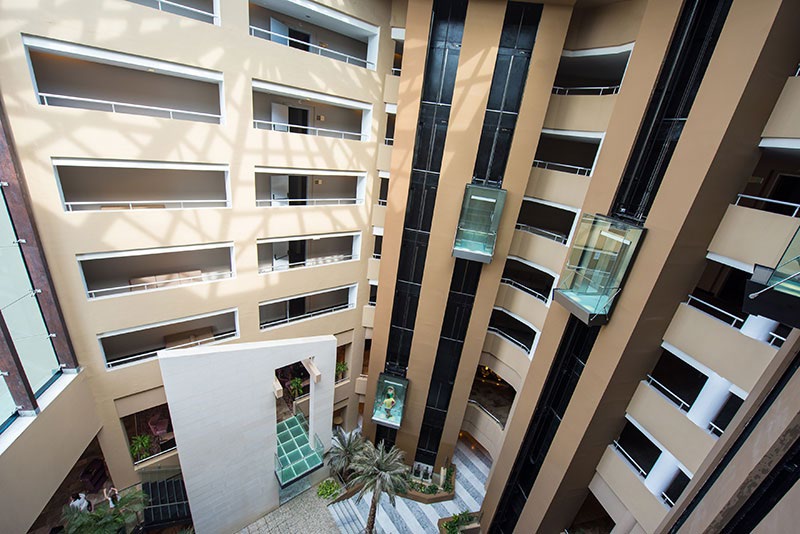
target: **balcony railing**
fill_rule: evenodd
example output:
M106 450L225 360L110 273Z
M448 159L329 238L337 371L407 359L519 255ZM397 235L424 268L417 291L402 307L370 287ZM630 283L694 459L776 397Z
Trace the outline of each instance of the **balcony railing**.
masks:
M394 138L389 137L385 137L384 142L384 144L389 146L393 146L394 142Z
M286 198L280 199L275 198L271 199L257 199L256 202L257 207L278 207L301 206L313 206L336 205L353 205L362 203L364 199L358 198L323 198L317 199L311 198L295 199Z
M643 478L646 478L648 473L643 469L623 447L619 444L617 440L613 440L613 444L616 450L620 452L627 461L637 470L639 475Z
M219 123L222 115L181 109L146 105L123 102L48 93L39 93L40 103L44 105L60 105L55 102L59 100L93 105L94 107L79 106L85 109L152 116L165 118L187 120L214 119L202 121Z
M521 223L517 223L515 226L516 229L555 241L562 244L567 244L567 236L546 230L542 229L529 225Z
M165 455L177 449L177 445L173 445L173 446L166 449L161 450L158 452L144 458L140 460L134 461L134 466L136 466L150 461L154 459Z
M779 335L773 332L769 333L771 339L770 340L769 344L772 346L781 347L786 340L786 338Z
M66 211L100 211L104 208L113 208L121 210L148 209L152 209L157 206L160 209L192 209L215 208L226 208L230 206L228 199L212 199L208 200L186 199L184 200L144 200L122 201L86 201L64 202Z
M468 399L468 403L474 405L482 411L487 415L494 421L504 430L505 426L500 420L478 401L472 399Z
M665 492L662 492L661 495L662 500L671 508L674 507L675 504Z
M546 304L548 303L548 297L542 294L537 291L526 286L525 285L510 278L501 278L501 283L506 284L521 290L535 297Z
M351 254L340 254L308 259L303 261L290 263L282 265L274 265L259 268L259 274L265 274L273 272L286 270L303 267L311 267L335 263L357 259Z
M387 206L388 202L387 200L383 199L378 199L377 201L377 205L382 206Z
M394 66L391 70L392 75L396 76L400 76L401 74L401 68L394 68Z
M253 122L255 128L281 132L301 133L306 135L310 135L362 141L367 141L370 136L357 132L351 132L339 130L305 126L280 122L268 121L256 119ZM295 130L303 130L303 132L298 132Z
M87 290L88 298L92 299L111 296L119 294L129 294L132 292L152 290L172 287L180 285L185 285L205 281L213 281L232 278L234 272L230 271L216 271L212 272L205 272L199 275L193 276L126 285L108 288L102 288L91 290Z
M347 303L337 305L324 308L292 317L287 317L262 323L260 323L260 328L263 329L269 328L286 324L335 312L354 308L356 306Z
M586 176L590 175L592 169L584 167L539 160L534 160L533 167L564 172Z
M372 256L375 259L380 260L381 258L381 254L379 253L373 253Z
M303 47L307 47L310 53L337 60L350 64L362 67L375 69L375 64L365 59L359 58L342 52L312 44L306 41L299 40L288 36L260 28L250 25L250 35L258 37L274 42L283 43L287 44L291 42L296 43Z
M692 295L689 295L686 304L687 304L705 313L721 320L727 323L734 328L739 329L744 323L744 319L741 318L722 309ZM709 313L708 309L713 310L718 313ZM721 318L716 314L721 314L723 318Z
M566 87L554 86L552 89L552 94L559 95L596 95L598 96L616 94L620 91L620 85L616 85L614 86L593 86L571 87Z
M663 384L649 374L647 376L647 382L655 389L663 394L679 407L680 410L688 412L691 406L690 404L682 399Z
M178 14L183 14L182 12L195 15L202 17L204 22L208 22L217 25L219 21L219 17L213 13L166 0L153 0L156 4L156 6L151 6L161 11ZM165 6L176 9L178 12L170 11L169 9L165 9Z
M487 331L495 334L507 340L517 346L527 354L532 350L524 343L516 339L509 334L493 326L488 326Z
M800 210L800 204L755 196L750 195L738 194L735 205L739 205L743 198L744 199L773 204L779 206L785 206L792 212L791 217L797 217Z
M192 341L170 347L153 350L142 353L128 356L105 363L107 368L111 368L130 363L156 357L159 350L171 350L196 346L219 342L234 338L238 336L238 332L236 330L213 335L210 337Z

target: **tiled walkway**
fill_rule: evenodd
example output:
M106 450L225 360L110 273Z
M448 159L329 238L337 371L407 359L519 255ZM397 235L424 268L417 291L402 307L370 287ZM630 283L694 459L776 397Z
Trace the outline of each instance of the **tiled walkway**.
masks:
M471 448L468 442L460 440L457 445L453 462L457 465L456 476L456 496L454 500L428 505L421 504L404 498L396 498L396 508L392 507L387 497L382 497L377 517L377 532L382 533L437 533L437 520L464 511L477 511L481 506L485 493L485 485L491 465L491 460L481 452ZM370 506L371 494L367 494L361 502L356 505L355 497L328 507L342 534L354 534L363 532Z

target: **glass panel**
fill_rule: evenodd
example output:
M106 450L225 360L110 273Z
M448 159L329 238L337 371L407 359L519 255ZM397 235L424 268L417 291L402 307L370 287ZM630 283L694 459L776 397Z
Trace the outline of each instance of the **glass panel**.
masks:
M34 391L41 390L60 368L36 298L34 294L29 276L19 248L15 243L17 239L4 199L0 208L0 307L29 382Z
M406 393L408 385L408 380L401 378L381 373L378 380L376 397L373 409L372 420L377 423L394 428L399 428L402 421Z
M2 429L3 422L5 421L16 412L16 404L12 398L4 379L0 379L0 429Z
M567 264L558 289L560 293L591 314L605 315L609 313L614 298L621 289L622 283L643 234L643 228L599 215L585 214L582 218L569 254Z
M490 187L468 184L465 193L459 222L456 234L453 253L454 257L490 263L494 251L498 228L504 204L506 194L506 190Z
M800 231L798 231L792 239L769 280L767 285L777 284L774 289L794 296L800 296Z

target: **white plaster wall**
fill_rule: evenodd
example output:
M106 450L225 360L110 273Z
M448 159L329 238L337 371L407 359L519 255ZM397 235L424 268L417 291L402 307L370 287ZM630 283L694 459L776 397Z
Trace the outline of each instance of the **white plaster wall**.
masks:
M195 527L197 534L233 532L241 529L279 506L279 485L274 472L274 455L276 451L276 401L272 385L275 369L311 357L322 374L320 382L311 385L310 432L318 435L326 450L330 447L334 390L336 337L328 336L173 350L159 353L160 366Z

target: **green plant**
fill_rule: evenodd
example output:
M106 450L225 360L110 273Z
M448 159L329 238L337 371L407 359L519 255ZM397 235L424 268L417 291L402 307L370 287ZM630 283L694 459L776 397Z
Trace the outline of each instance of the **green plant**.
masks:
M366 442L364 447L355 455L351 465L354 475L349 483L350 487L361 485L355 502L360 502L367 492L372 491L372 500L368 516L366 528L366 534L373 534L375 526L377 508L381 497L384 493L389 497L390 503L394 508L396 495L406 493L408 486L407 468L403 460L404 452L395 446L387 451L381 441L376 448L371 442Z
M439 487L435 484L431 484L424 487L423 493L425 493L431 495L435 494L439 492Z
M348 366L347 362L337 362L335 368L335 372L337 376L342 377L343 377L346 372L347 372L349 367Z
M63 508L62 517L66 524L66 534L117 534L128 526L134 525L137 520L139 514L144 508L147 502L147 496L142 490L127 490L120 495L114 508L110 508L107 503L99 503L93 511L81 511L68 505Z
M350 478L350 467L353 460L358 453L362 450L365 445L364 439L357 429L349 433L345 432L341 427L336 427L333 432L331 447L325 454L330 469L341 477L346 481Z
M139 435L133 436L130 443L130 453L134 460L135 461L139 461L151 455L151 451L153 444L153 437L148 434L143 434Z
M456 534L460 531L460 527L470 523L475 519L472 513L468 511L463 511L452 516L450 520L442 524L442 526L446 534Z
M302 395L303 391L303 383L302 385L303 380L298 377L294 377L289 382L289 389L292 395L295 397Z
M453 479L455 470L452 465L447 468L446 472L445 479L442 485L442 490L447 493L453 492L454 488L454 484Z
M317 494L318 496L324 499L330 499L335 497L339 494L340 486L335 480L331 479L326 479L318 485Z

